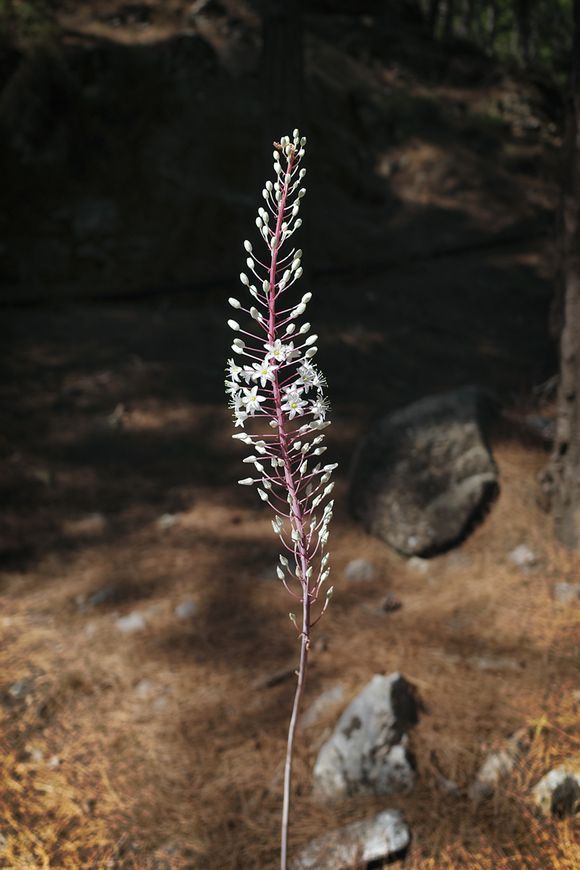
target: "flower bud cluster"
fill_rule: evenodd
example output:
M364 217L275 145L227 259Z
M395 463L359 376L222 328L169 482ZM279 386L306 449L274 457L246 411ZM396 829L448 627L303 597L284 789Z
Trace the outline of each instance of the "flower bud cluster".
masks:
M286 250L286 243L301 225L300 206L306 192L302 182L307 171L301 165L307 140L295 129L292 137L283 137L273 151L275 180L266 182L262 194L264 205L259 208L255 223L268 251L258 257L250 241L244 241L247 271L240 274L241 283L252 299L246 303L231 296L228 302L234 310L247 316L243 324L231 318L227 324L236 334L232 345L233 357L228 360L225 384L238 433L233 436L252 450L244 462L254 467L254 475L240 479L241 485L255 485L260 499L270 505L276 513L272 525L284 548L276 573L289 592L304 604L308 619L303 632L318 620L328 605L333 588L325 591L324 605L314 621L310 616L310 606L319 599L329 575L326 547L333 508L331 474L337 464L323 464L320 458L327 449L323 444L329 404L324 392L326 381L314 361L317 351L317 334L312 334L310 322L300 322L313 295L308 292L286 305L281 299L303 274L301 249Z

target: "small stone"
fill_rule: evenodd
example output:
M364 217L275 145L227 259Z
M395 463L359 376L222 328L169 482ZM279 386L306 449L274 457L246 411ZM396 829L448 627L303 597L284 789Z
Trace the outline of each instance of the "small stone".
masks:
M96 538L101 536L107 531L107 519L100 513L93 513L83 517L65 520L62 527L63 533L66 537L73 538Z
M137 697L144 700L150 697L154 693L155 689L155 684L150 680L146 678L143 678L136 684L134 690Z
M373 818L351 824L318 838L305 847L291 864L292 870L349 870L354 867L365 867L372 863L386 861L402 854L410 843L410 832L398 810L384 810Z
M580 810L580 773L575 766L564 765L549 772L536 784L532 791L533 800L545 816L562 817L577 814Z
M312 703L303 714L301 720L302 727L309 727L317 722L326 711L335 704L343 699L344 695L344 690L342 686L338 685L325 691L316 699Z
M125 616L117 618L115 622L116 628L123 633L128 634L144 630L146 626L146 622L141 614L135 611Z
M522 665L516 660L506 657L482 656L473 656L466 660L468 664L482 671L518 671L522 669Z
M43 750L37 747L29 749L29 756L31 761L35 763L40 763L44 758L44 754Z
M33 692L34 686L32 679L23 679L25 680L18 681L12 684L8 689L8 693L10 697L19 700L27 697Z
M402 603L394 594L390 593L381 601L381 610L386 613L391 613L396 611L402 608Z
M536 555L527 544L521 544L517 546L510 552L509 557L510 561L518 567L522 569L527 569L533 567L538 561Z
M409 558L407 564L407 568L414 573L422 575L426 575L429 571L429 560L416 556Z
M47 765L50 769L55 769L60 766L61 762L61 760L58 756L54 755L48 760Z
M87 610L115 600L117 592L116 586L108 586L97 590L86 597L83 595L77 596L76 601L80 610Z
M368 561L361 558L357 558L348 563L344 571L344 575L345 579L351 582L368 582L374 580L376 576L376 568Z
M167 530L175 526L178 521L178 515L169 513L165 513L157 520L157 524L159 528L163 530Z
M511 773L515 765L515 757L510 753L504 750L496 752L489 753L479 771L478 772L476 779L468 789L468 794L471 799L476 802L493 796L499 781Z
M197 613L197 604L191 599L186 599L175 606L174 613L176 617L182 620L187 620L192 618Z
M553 595L554 599L562 603L570 603L577 600L580 600L580 584L576 584L565 582L557 582L553 588Z
M474 781L468 789L468 796L475 802L492 797L501 781L512 772L519 757L530 747L530 730L522 727L508 738L503 740L496 751L489 752L479 770Z

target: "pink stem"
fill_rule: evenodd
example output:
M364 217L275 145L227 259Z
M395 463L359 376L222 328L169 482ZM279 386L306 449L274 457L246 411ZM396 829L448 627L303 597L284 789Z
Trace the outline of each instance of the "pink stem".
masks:
M297 555L300 565L302 593L302 618L301 647L297 683L288 734L284 781L283 808L281 830L281 870L287 870L288 834L289 825L291 781L294 743L299 709L305 684L310 640L310 597L308 593L308 583L307 570L309 566L308 545L301 506L292 470L292 462L288 448L289 435L286 431L277 369L273 376L272 387L279 440L280 454L284 464L284 476L287 489L290 496L290 507L294 525L300 536L297 547ZM288 164L279 204L269 274L268 304L269 308L268 343L274 344L276 337L277 318L276 305L276 285L277 263L285 208L289 184L295 159L295 153L293 148L288 158Z

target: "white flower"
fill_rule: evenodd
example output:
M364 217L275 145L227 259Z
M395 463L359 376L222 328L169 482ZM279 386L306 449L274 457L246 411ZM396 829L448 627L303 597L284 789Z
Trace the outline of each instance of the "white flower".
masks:
M233 397L237 393L240 388L239 384L238 384L233 381L227 380L225 381L226 393Z
M268 353L268 358L273 358L277 361L280 362L284 361L293 350L293 342L284 345L280 339L276 339L273 343L266 343L264 346Z
M264 401L264 397L257 394L258 387L257 386L250 389L246 388L243 388L243 395L241 399L247 413L253 414L260 409L260 403Z
M257 381L259 380L262 387L265 387L268 381L273 381L274 376L277 366L270 364L268 355L261 363L254 363L252 366L253 371L251 376L252 380Z
M313 416L319 420L324 421L327 414L329 410L329 404L327 399L320 395L313 401L309 409Z
M238 383L240 379L239 376L242 371L242 367L238 366L233 359L228 359L228 371L231 381Z
M284 398L282 409L288 412L290 421L295 416L303 414L306 403L299 389L292 387L287 389Z
M305 360L298 370L298 376L297 384L303 386L307 390L312 387L315 387L320 390L326 383L325 379L316 368L309 360Z

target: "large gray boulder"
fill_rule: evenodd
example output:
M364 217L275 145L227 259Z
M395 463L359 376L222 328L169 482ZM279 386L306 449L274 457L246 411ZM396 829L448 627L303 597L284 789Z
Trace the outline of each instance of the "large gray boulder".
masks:
M303 850L291 864L292 870L348 870L354 867L365 867L372 862L385 861L401 854L410 843L410 832L399 811L393 810L385 810L372 818L351 824L316 839Z
M379 420L361 444L355 456L351 475L350 506L354 515L369 531L406 556L428 556L445 550L462 539L474 521L498 492L498 473L484 433L497 410L497 404L491 395L476 387L466 388L422 399Z
M563 817L580 813L580 769L577 763L572 763L550 770L536 785L532 791L533 799L540 810L547 816Z
M363 690L351 703L340 717L332 735L320 750L314 769L315 790L319 797L330 800L359 795L383 795L411 791L415 781L415 770L413 760L407 748L407 731L418 722L419 706L415 688L398 672L389 676L375 675Z

